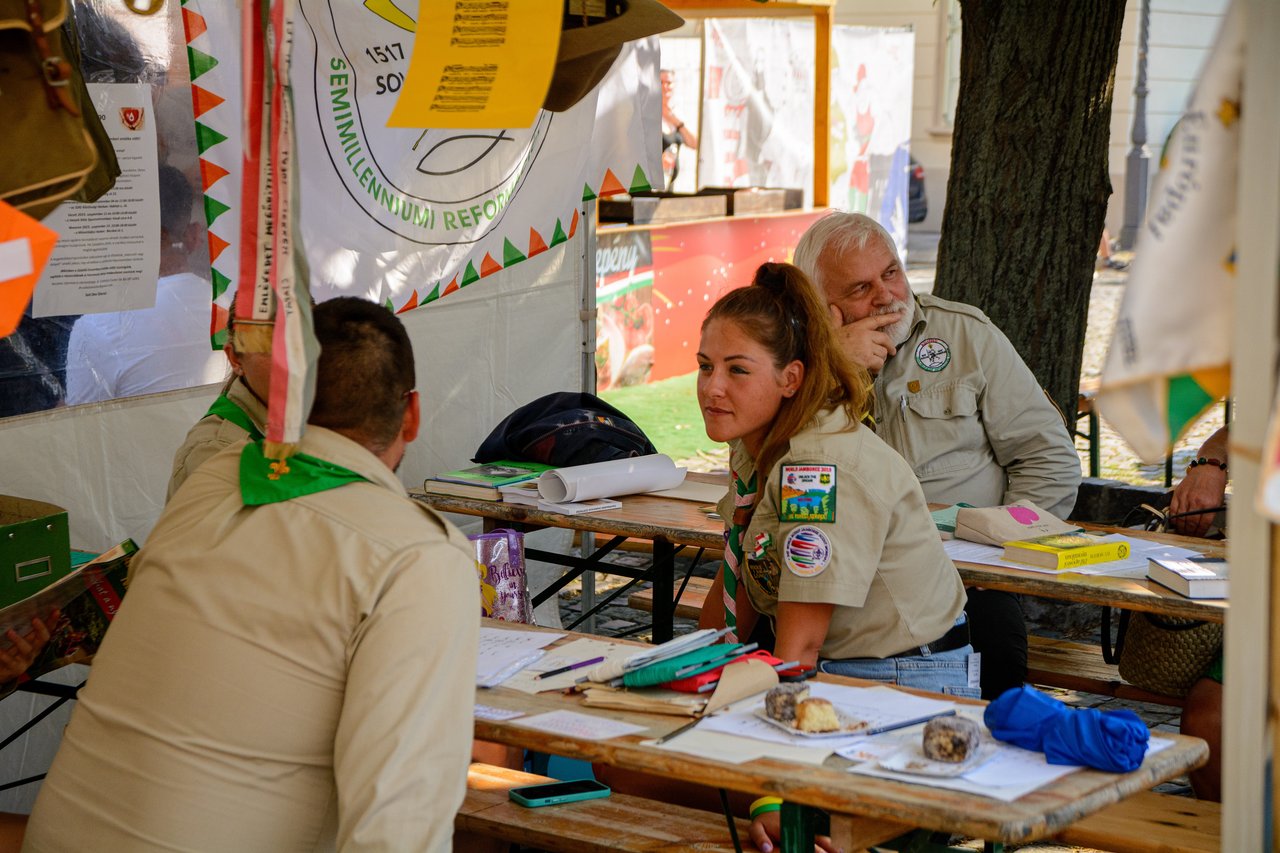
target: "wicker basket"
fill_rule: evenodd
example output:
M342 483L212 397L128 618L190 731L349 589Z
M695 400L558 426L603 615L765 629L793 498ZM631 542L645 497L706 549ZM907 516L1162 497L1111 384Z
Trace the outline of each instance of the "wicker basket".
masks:
M1121 640L1117 640L1119 673L1129 683L1152 692L1177 697L1184 697L1221 651L1223 640L1223 624L1167 617L1144 613L1133 613Z

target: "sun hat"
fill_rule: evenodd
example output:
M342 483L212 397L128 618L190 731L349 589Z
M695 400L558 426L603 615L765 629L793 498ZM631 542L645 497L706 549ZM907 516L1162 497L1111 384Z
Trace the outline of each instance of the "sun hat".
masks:
M619 54L623 43L675 29L683 24L683 19L656 0L609 0L605 3L589 4L582 0L566 0L555 70L543 107L552 111L565 111L586 96L603 78ZM585 17L582 9L589 5L598 5L605 14L603 18L593 15Z

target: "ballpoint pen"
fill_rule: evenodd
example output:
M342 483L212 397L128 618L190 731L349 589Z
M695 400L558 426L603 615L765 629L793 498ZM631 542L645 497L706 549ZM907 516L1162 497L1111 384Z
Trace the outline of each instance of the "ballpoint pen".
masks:
M584 667L600 663L606 659L602 656L601 656L575 663L535 675L534 678L536 680L557 675Z

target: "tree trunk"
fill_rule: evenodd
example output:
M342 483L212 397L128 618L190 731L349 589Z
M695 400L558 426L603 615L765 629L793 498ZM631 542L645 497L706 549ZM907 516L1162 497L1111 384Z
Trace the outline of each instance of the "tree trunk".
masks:
M1108 151L1114 76L1124 12L1124 0L960 0L962 15L961 71L950 174L937 263L936 294L980 308L1006 333L1043 386L1070 419L1075 413L1092 275L1109 194Z

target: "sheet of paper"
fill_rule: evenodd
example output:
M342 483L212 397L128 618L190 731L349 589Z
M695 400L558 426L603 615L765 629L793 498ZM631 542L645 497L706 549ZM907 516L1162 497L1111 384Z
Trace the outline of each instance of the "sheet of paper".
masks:
M606 498L675 488L684 481L686 469L676 466L671 458L663 454L618 459L562 468L543 473L538 480L539 492L544 500L557 503L589 500L593 498Z
M547 678L535 680L535 676L568 665L597 657L604 657L606 662L621 662L635 652L636 646L594 639L583 638L575 640L554 650L538 661L504 682L503 687L531 694L547 691L564 689L573 686L590 668L583 668Z
M406 77L402 39L386 44L370 44L364 49L386 66L385 85L403 88L387 123L391 127L436 128L523 128L532 125L545 99L555 63L561 26L562 0L522 0L510 3L494 3L483 0L423 0L418 4L417 25ZM367 0L365 4L379 14L404 14L389 0Z
M474 718L490 721L503 721L513 719L524 716L524 712L516 710L503 709L477 703L474 707Z
M731 734L706 730L701 723L697 727L663 744L647 740L646 745L655 746L659 749L713 759L733 764L740 764L759 758L771 758L816 766L824 763L829 751L752 740Z
M1152 556L1178 558L1194 555L1198 552L1184 548L1137 538L1115 535L1106 537L1107 541L1125 541L1130 544L1131 554L1128 559L1096 564L1071 571L1078 574L1130 577L1138 579L1145 578L1148 559ZM1003 549L998 546L990 546L958 539L943 541L944 550L953 561L1008 568L1047 574L1061 574L1065 572L1002 560Z
M62 236L37 286L33 304L33 316L40 317L135 310L154 306L160 267L160 224L156 130L150 85L134 83L89 83L87 87L114 147L121 171L113 188L93 203L63 202L42 222ZM173 241L180 241L184 235L169 235Z
M480 631L477 664L477 684L488 687L494 686L517 673L522 664L527 666L543 656L541 650L566 635L559 633L549 633L481 627Z
M647 731L646 727L622 722L608 718L561 710L549 712L519 719L514 725L585 740L604 740Z

